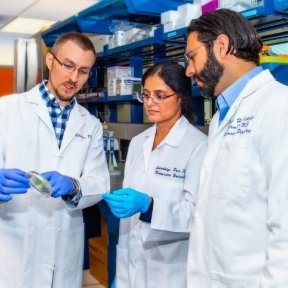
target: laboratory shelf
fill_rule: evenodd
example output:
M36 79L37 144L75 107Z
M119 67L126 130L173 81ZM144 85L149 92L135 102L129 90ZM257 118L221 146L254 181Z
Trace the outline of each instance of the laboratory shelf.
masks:
M77 21L77 17L73 16L60 22L58 22L53 25L48 29L42 32L41 35L44 42L47 47L51 47L59 36L62 34L69 32L82 32L79 26Z
M78 103L104 103L121 102L125 102L138 101L135 95L117 95L115 96L97 97L89 97L85 98L77 99Z
M274 7L276 11L283 13L288 13L288 1L278 0L274 0Z
M183 27L181 28L180 28L176 30L171 31L163 33L163 40L172 40L179 37L182 37L186 35L187 27Z
M114 96L108 96L107 98L109 103L110 102L125 102L138 101L134 95L118 95Z
M187 2L186 0L171 0L167 1L157 0L132 0L104 0L99 2L71 17L63 21L58 22L46 30L42 32L42 36L43 40L48 47L52 46L57 38L62 34L67 32L74 31L85 33L102 34L108 35L113 33L119 29L119 24L121 27L121 22L131 22L152 25L160 23L160 14L168 10L177 9L178 6Z
M108 67L119 66L129 66L133 67L134 77L141 77L143 69L155 63L163 62L167 57L183 63L183 55L185 47L187 27L183 27L175 30L164 33L163 25L160 24L160 14L168 10L175 10L178 6L188 2L185 0L173 0L169 1L155 0L104 0L96 4L61 22L57 23L47 30L42 33L42 37L47 46L52 46L56 38L65 32L74 31L86 33L110 35L119 30L125 31L126 28L140 28L146 26L156 25L157 29L154 32L154 36L114 48L110 48L105 44L103 52L97 53L96 72L94 76L89 81L89 85L96 87L104 87L104 76ZM288 41L288 23L287 4L283 4L281 0L262 0L254 7L241 12L255 27L265 44L271 45L286 42ZM103 109L107 104L111 112L110 117L117 121L117 103L131 103L131 123L141 123L142 111L140 106L136 99L131 95L105 97L90 97L79 99L79 103L85 104L89 107L95 109ZM274 68L275 65L280 65L287 64L287 59L281 60L267 57L262 60L265 65L273 66L275 73L283 75L285 68ZM204 100L201 96L197 87L193 85L193 100L196 108L196 112L201 114Z
M133 55L142 55L142 50L139 49L144 48L148 46L151 46L159 44L160 45L162 44L162 40L156 40L155 37L151 37L146 39L145 39L135 42L125 45L119 46L111 49L107 49L106 52L104 47L104 50L103 57L124 53L128 53L132 56Z
M274 6L273 1L269 0L262 0L263 3L258 6L242 11L241 13L245 18L250 19L262 17L266 17L267 15L271 15L275 14Z
M107 103L108 101L106 97L89 97L85 98L77 99L77 102L81 104L96 103Z
M90 7L79 13L79 17L86 17L92 19L123 19L134 22L149 23L156 23L159 19L160 14L165 11L170 10L177 9L178 6L188 1L182 0L171 0L167 1L159 0L141 0L106 0L98 3Z

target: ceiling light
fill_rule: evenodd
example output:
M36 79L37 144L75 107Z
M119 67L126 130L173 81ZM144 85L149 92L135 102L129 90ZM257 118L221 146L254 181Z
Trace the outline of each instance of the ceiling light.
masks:
M4 32L15 33L31 34L31 35L44 30L48 28L53 24L57 21L55 21L40 19L27 18L17 17L2 28L0 31Z

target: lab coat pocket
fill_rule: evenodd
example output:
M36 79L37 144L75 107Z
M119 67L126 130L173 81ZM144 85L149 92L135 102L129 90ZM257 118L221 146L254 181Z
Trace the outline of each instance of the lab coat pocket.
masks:
M215 199L222 199L234 202L244 202L248 201L252 194L251 192L252 182L250 170L250 161L254 161L253 160L249 152L249 147L243 143L241 144L230 142L225 142L219 147L216 160L217 169L212 172L213 176L211 180L212 193L212 197Z
M211 277L211 281L212 283L211 288L259 288L259 280L253 277L252 277L230 276L216 273L212 273Z
M167 201L179 201L183 196L184 184L184 180L182 179L181 181L177 180L178 181L173 181L170 179L163 179L160 177L156 177L155 179L151 179L151 180L148 184L147 191L150 191L152 197L156 197Z
M169 287L186 288L187 270L186 272L187 267L186 262L178 263L161 263L151 260L147 260L147 273L146 277L147 281L147 287L152 288L164 288Z
M24 280L32 271L29 271L29 267L32 255L33 249L33 229L28 229L4 227L0 227L0 259L5 259L4 261L0 261L0 287L6 287L1 285L6 277L10 281L17 279L23 282ZM16 285L15 287L21 287Z

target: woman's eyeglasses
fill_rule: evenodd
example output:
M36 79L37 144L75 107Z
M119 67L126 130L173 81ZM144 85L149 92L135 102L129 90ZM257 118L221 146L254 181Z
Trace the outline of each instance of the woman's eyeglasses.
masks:
M169 98L175 95L177 93L173 92L175 93L168 95L166 95L162 93L156 93L152 95L149 93L145 92L141 94L137 94L137 100L142 103L148 102L148 101L151 97L152 102L156 104L157 104L161 103L165 101L165 99Z

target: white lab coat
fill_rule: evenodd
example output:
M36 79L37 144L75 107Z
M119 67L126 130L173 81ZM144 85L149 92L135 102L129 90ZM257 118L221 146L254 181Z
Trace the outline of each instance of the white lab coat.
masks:
M131 187L139 191L144 192L153 197L154 205L151 224L139 220L140 213L120 221L120 232L117 250L116 283L116 288L148 288L175 287L180 288L186 286L186 274L189 233L198 189L200 167L206 147L206 136L188 122L186 118L182 116L175 124L166 137L158 147L152 151L152 147L156 130L155 125L132 139L127 157L123 187Z
M275 80L268 70L265 70L250 80L230 109L222 123L218 126L218 112L214 117L211 123L208 140L208 149L203 164L201 174L199 195L192 228L189 251L188 264L188 288L288 288L288 152L288 88Z
M23 94L0 98L0 168L17 168L27 171L33 170L41 173L47 171L56 170L63 174L79 179L83 196L76 208L69 208L61 198L44 198L37 192L30 190L25 194L19 195L14 195L12 201L0 203L0 288L7 288L78 288L82 287L82 276L84 232L82 213L81 209L97 203L101 198L98 194L109 190L109 175L102 143L102 128L100 122L85 109L76 103L70 115L65 132L61 148L59 149L50 117L46 106L39 93L38 86Z

